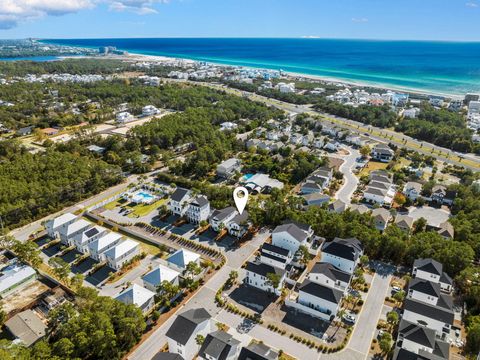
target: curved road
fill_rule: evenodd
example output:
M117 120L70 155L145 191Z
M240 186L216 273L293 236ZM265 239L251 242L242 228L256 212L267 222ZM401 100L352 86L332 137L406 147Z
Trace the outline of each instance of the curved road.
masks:
M342 157L344 163L340 166L339 170L344 176L344 181L345 181L343 185L336 194L335 198L340 200L347 204L350 204L352 195L357 187L359 180L353 172L354 168L355 170L356 159L361 156L359 151L350 147L345 147L346 150L349 151L349 155Z

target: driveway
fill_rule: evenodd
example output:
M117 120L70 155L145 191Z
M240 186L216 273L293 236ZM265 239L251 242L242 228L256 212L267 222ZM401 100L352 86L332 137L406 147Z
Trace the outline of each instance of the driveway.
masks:
M343 185L336 194L335 198L340 200L347 204L350 204L352 195L357 187L359 181L357 177L353 172L356 164L356 160L360 155L359 151L350 147L346 147L350 154L344 157L344 163L340 166L339 170L344 176L344 183Z
M443 209L439 209L428 206L424 206L422 207L413 207L409 208L409 216L413 218L415 221L422 217L427 220L427 224L438 227L442 223L448 220L450 216L450 214L447 210Z

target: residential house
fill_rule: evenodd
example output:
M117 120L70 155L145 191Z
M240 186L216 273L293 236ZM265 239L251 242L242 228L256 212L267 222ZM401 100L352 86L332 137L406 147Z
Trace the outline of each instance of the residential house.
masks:
M332 140L330 141L329 141L325 144L324 149L329 151L331 152L335 152L339 149L340 145L337 141Z
M429 304L415 299L407 298L404 303L403 319L413 323L419 323L438 332L440 334L445 333L449 333L454 321L454 312L448 308Z
M134 284L129 287L117 295L115 299L126 304L133 304L137 306L141 309L144 314L152 310L155 304L154 298L157 293L136 284Z
M227 208L220 210L214 210L211 216L210 217L209 222L212 227L214 231L218 232L223 229L226 229L229 222L238 214L237 210L233 207L227 207Z
M239 355L238 360L279 360L279 353L263 343L252 342L251 344L246 347L243 347Z
M33 282L37 278L37 274L33 268L25 264L21 263L15 259L6 266L1 269L0 274L0 298L4 298L9 295L22 289L27 285Z
M147 105L142 108L142 115L145 116L151 116L159 114L160 112L155 106L151 105Z
M202 195L198 195L190 202L187 209L186 216L189 222L195 224L199 224L203 221L207 221L210 214L210 204L206 196Z
M378 144L373 147L371 154L372 159L382 162L388 163L389 162L393 159L394 155L393 149L392 151L389 146L385 144Z
M306 179L301 188L301 193L303 194L318 193L329 186L333 175L333 169L328 168L324 167L316 170Z
M407 182L404 187L403 192L407 198L408 198L412 201L416 201L421 195L422 188L422 184L421 184L417 182Z
M53 136L59 133L59 130L54 128L43 128L45 129L40 129L40 132L49 137L52 136Z
M92 227L93 224L83 219L79 219L76 221L71 223L66 226L59 227L59 233L62 244L69 246L74 246L74 239L77 235L81 234Z
M122 235L113 232L109 232L96 240L88 244L90 256L93 259L101 262L106 260L104 254L104 252L119 244L122 238Z
M249 261L246 266L246 272L245 283L266 292L274 293L279 296L280 290L283 286L286 276L286 272L284 269L273 266L268 264L262 263L258 261ZM274 284L272 284L271 276L277 277L278 281L278 286L274 288Z
M288 223L278 226L273 230L272 235L272 244L279 247L289 250L292 254L296 253L300 246L308 246L308 241L313 235L313 230L308 226L303 226L299 224L291 222L293 223Z
M368 207L362 204L352 204L349 206L349 210L353 213L364 214L369 212L370 210Z
M363 254L363 247L359 240L355 238L346 239L336 238L334 240L324 243L322 253L321 262L329 263L343 271L352 274L359 261L360 258Z
M443 238L448 239L453 239L454 237L454 228L452 224L450 222L446 221L442 223L438 226L437 233L441 235Z
M166 333L167 340L168 344L169 352L180 355L186 360L190 360L194 359L198 352L200 347L196 339L198 335L205 337L211 332L211 315L203 308L194 308L186 311L178 315Z
M430 258L423 259L415 259L412 270L412 277L418 278L430 281L435 283L439 283L442 291L449 293L452 291L452 280L443 270L443 265L437 261Z
M173 353L167 352L163 352L161 351L154 355L154 357L150 360L185 360L181 355Z
M169 282L174 285L179 285L179 280L180 272L172 269L166 266L159 264L153 269L142 277L143 283L146 288L153 292L157 292L159 286L165 281Z
M414 108L405 109L403 112L403 116L406 118L414 119L415 117L416 119L420 112L420 109L416 107L412 107Z
M181 248L167 258L167 262L172 265L175 266L183 271L186 270L188 264L192 262L198 264L196 265L200 265L200 261L201 259L200 255L197 254L188 250Z
M234 237L239 238L243 237L247 232L251 225L251 224L248 220L248 213L245 209L240 215L238 212L236 216L232 218L232 220L227 223L227 229L229 234Z
M456 194L454 191L448 190L446 186L440 185L436 185L432 188L431 201L440 204L452 205L454 200L456 196Z
M189 207L189 204L192 199L192 192L186 188L177 187L170 197L168 204L168 210L172 212L175 215L180 216L184 216L187 211Z
M330 196L325 194L315 193L311 193L309 194L302 195L302 196L305 201L307 207L314 206L321 206L330 202Z
M293 254L287 249L273 245L268 243L264 243L260 250L260 261L265 264L280 268L285 270L288 264L289 265L293 258Z
M253 194L258 193L268 193L274 188L283 189L284 185L281 181L271 178L268 174L257 173L249 178L242 182L245 187L249 190L249 192Z
M314 310L314 312L306 311L307 313L316 315L321 318L327 321L331 321L337 314L343 294L343 291L314 282L306 279L300 286L299 289L297 303L303 305L308 309Z
M374 220L375 226L378 230L383 232L386 228L388 224L392 217L389 211L384 208L377 208L372 211L372 216Z
M116 122L119 124L124 124L126 123L134 120L134 116L128 112L127 111L123 111L116 114Z
M128 239L103 252L104 253L105 259L110 267L117 270L121 269L126 262L130 261L134 257L139 254L139 244L138 242Z
M202 360L236 360L239 354L241 342L237 340L231 335L222 330L218 330L211 333L206 336L199 351L197 359Z
M307 279L318 284L340 290L344 292L348 287L352 278L352 274L341 270L337 268L333 265L329 263L317 262L313 267L307 276Z
M17 130L16 133L17 136L26 136L32 134L33 131L35 127L33 126L27 126L29 127L24 127Z
M337 200L329 205L328 207L328 211L331 212L337 213L341 213L345 211L347 207L347 204L341 200L337 199L339 200Z
M45 227L49 236L54 239L59 238L59 234L62 228L64 232L69 225L77 220L77 216L71 213L66 213L53 219L49 220L45 223Z
M227 178L227 179L233 176L236 172L240 172L241 168L241 162L239 159L235 158L231 158L224 161L217 166L217 171L216 169L217 176L223 178Z
M393 360L427 359L438 360L442 359L449 360L449 349L450 345L446 342L439 339L436 331L420 324L413 323L402 319L399 326L397 346L394 352Z
M30 347L43 338L46 334L47 326L33 310L27 309L15 315L5 322L4 326L13 337L27 347Z
M87 230L74 236L73 239L74 244L77 250L78 251L84 254L89 254L89 246L91 243L107 234L107 229L101 226L95 225Z
M395 193L395 190L385 190L377 187L373 187L367 186L363 194L363 200L369 203L373 204L377 204L381 206L389 206L392 204Z
M410 232L413 226L414 220L413 218L407 215L397 215L395 218L395 225L405 232L408 233Z

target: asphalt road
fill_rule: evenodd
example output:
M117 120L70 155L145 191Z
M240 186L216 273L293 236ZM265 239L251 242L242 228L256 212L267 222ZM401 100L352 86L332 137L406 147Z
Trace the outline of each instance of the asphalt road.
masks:
M357 177L353 172L354 168L355 168L356 160L360 155L359 151L355 149L348 147L347 150L350 154L344 157L343 156L344 163L340 166L339 170L344 176L344 183L337 193L335 198L342 201L347 204L350 204L352 195L357 187L359 181Z

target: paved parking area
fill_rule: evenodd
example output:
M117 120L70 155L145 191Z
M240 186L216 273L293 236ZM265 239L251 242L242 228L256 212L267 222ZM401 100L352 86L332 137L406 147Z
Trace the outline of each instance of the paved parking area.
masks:
M418 220L420 218L426 218L428 225L438 226L442 223L448 220L450 216L450 212L444 209L439 209L428 206L424 206L422 207L413 207L409 208L409 214L414 220Z
M91 270L94 266L98 264L99 263L95 260L89 257L77 265L72 265L71 267L71 271L76 274L83 274Z
M91 275L87 276L85 279L85 281L92 285L96 287L97 286L103 282L109 277L110 273L115 272L115 270L107 266L104 266L97 271Z
M52 257L58 255L56 254L60 253L62 245L59 243L57 244L56 244L47 248L45 248L41 250L43 254L44 254L48 257Z
M83 255L83 254L74 249L70 251L69 251L61 256L59 257L61 258L66 262L71 264L74 261L80 256Z

